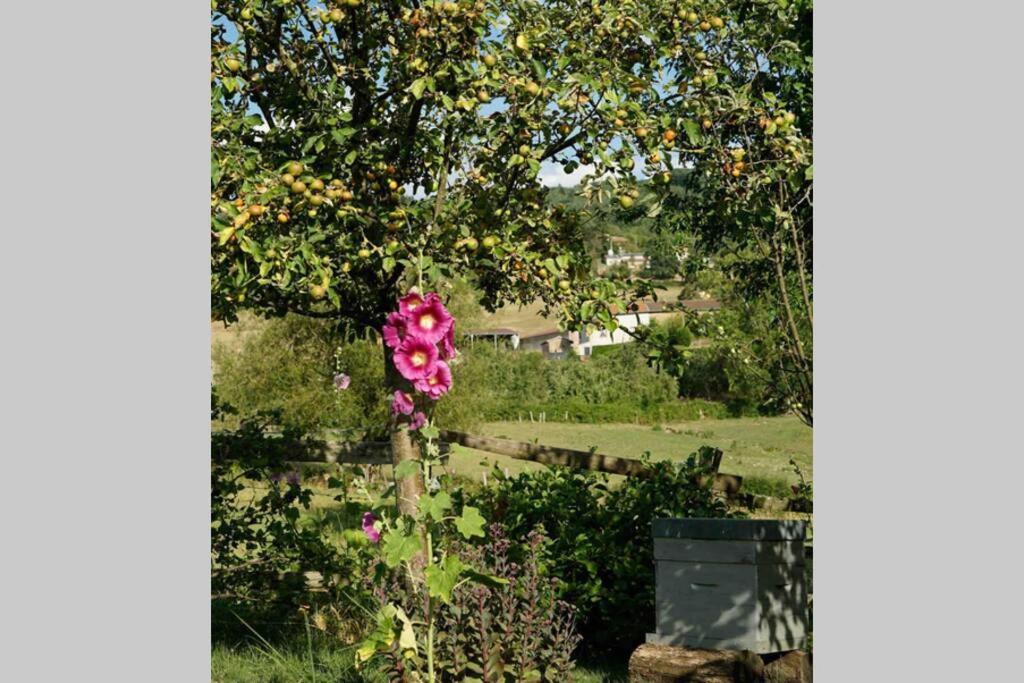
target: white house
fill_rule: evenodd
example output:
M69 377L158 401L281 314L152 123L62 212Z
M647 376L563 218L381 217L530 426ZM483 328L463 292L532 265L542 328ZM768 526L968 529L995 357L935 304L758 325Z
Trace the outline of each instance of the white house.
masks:
M638 271L646 268L649 260L647 256L641 252L625 252L620 249L616 250L614 246L610 245L607 251L602 257L602 261L606 267L613 267L624 263L631 271Z
M591 332L579 332L573 349L579 356L589 357L595 347L621 344L633 342L634 338L629 333L638 327L650 325L653 301L651 304L643 303L638 304L636 311L617 312L615 316L618 326L613 332L602 328L595 329ZM660 312L661 306L655 306Z

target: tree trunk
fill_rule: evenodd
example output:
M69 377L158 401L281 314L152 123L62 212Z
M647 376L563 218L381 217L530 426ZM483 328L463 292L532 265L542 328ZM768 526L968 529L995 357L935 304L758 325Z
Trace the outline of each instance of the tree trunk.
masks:
M740 651L694 649L662 645L644 644L635 650L629 661L629 683L754 683L763 679L764 666L759 656L752 652Z
M405 476L396 482L396 490L398 509L401 514L412 516L417 514L419 497L425 493L424 482L422 476ZM392 453L392 463L396 467L402 462L409 460L418 460L420 456L418 447L413 441L408 431L393 422L391 428L390 440Z
M418 446L413 440L408 430L400 425L396 417L391 417L389 424L392 466L396 469L402 462L421 459ZM424 478L420 475L410 475L396 480L395 485L398 513L412 517L417 516L419 499L425 492ZM390 357L389 349L384 345L383 350L385 358L385 376L391 394L400 388L401 379ZM426 536L421 533L421 551L411 562L414 578L422 578L422 572L426 562Z

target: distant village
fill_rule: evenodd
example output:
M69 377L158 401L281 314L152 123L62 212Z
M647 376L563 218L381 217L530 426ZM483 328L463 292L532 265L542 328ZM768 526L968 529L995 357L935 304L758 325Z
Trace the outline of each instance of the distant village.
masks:
M467 332L467 338L472 341L493 343L496 348L504 348L515 351L530 351L539 352L549 359L565 359L571 354L585 359L590 357L596 347L629 343L635 340L629 333L654 321L661 321L681 317L686 313L699 314L720 309L720 303L716 300L708 298L680 300L676 305L652 301L639 302L635 310L618 312L615 316L619 328L611 332L601 329L588 332L562 331L556 328L526 335L513 328L478 329Z

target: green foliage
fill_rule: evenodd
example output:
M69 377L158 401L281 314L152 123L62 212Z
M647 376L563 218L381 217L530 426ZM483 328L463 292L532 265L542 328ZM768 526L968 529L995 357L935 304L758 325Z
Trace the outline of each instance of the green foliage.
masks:
M283 424L307 430L329 427L351 428L386 422L386 409L382 351L375 341L357 339L341 345L343 338L332 323L298 316L288 316L271 321L234 353L222 346L213 350L216 367L215 382L221 395L245 415L261 411L279 411ZM336 367L353 378L348 389L342 393L336 390L332 382Z
M630 6L628 23L615 5L603 21L573 5L496 1L427 4L397 10L389 3L365 0L332 16L316 2L253 3L249 0L220 0L211 16L212 201L212 308L217 319L232 319L241 307L279 315L285 311L347 319L369 327L379 326L399 290L422 272L430 282L461 273L475 272L488 305L541 298L557 309L574 295L509 266L557 262L558 277L582 278L590 268L575 212L547 205L539 177L542 162L555 163L571 173L583 163L620 176L612 190L622 194L636 183L624 162L659 146L660 130L672 122L661 113L660 72L688 62L701 45L718 36L676 30L666 0ZM647 164L651 171L668 169L668 155ZM634 132L644 127L656 131L646 138Z
M793 411L810 425L813 418L813 194L812 1L796 0L790 2L739 3L723 8L723 19L730 32L730 43L710 46L706 57L717 66L713 71L714 91L700 101L701 126L689 125L685 130L693 143L702 145L703 153L692 157L693 171L686 179L689 197L667 196L654 229L670 234L685 235L694 239L693 257L688 262L690 277L709 270L721 275L723 307L724 333L712 337L722 349L743 349L744 357L759 369L775 406ZM690 88L707 89L708 72L691 79ZM674 367L686 366L683 358ZM725 56L728 67L718 61Z
M271 320L236 352L222 346L214 348L215 382L219 393L243 414L253 414L260 411L276 411L283 424L308 431L326 428L348 430L345 436L353 438L380 432L387 421L388 394L384 377L384 351L374 336L347 340L330 322L290 314L282 319ZM474 406L474 393L488 382L484 365L454 362L454 386L446 400L437 404L435 415L449 429L467 429L477 424L479 417ZM341 371L352 377L348 389L339 392L333 385L333 376Z
M798 479L798 483L792 486L792 495L790 505L790 510L810 513L813 509L813 488L811 483L807 481L798 464L791 458L789 463Z
M436 625L433 665L436 680L456 682L548 681L558 683L568 680L573 666L572 655L580 640L575 630L575 608L559 599L559 579L544 573L550 549L546 537L535 531L520 537L509 536L501 525L490 525L486 540L472 544L459 542L451 546L449 555L424 571L428 595L439 599L432 603L430 617ZM385 613L384 625L369 634L380 666L396 674L420 666L422 648L407 647L399 643L397 611L393 608ZM388 586L386 599L408 606L407 618L414 632L427 620L422 601L414 599L407 582L392 574L382 582Z
M644 252L648 259L648 263L645 275L652 278L665 279L672 278L680 272L679 246L670 237L663 235L659 235L648 240Z
M278 418L272 414L260 414L243 420L236 430L215 432L212 437L211 492L211 588L213 596L223 599L255 601L293 601L298 599L297 586L280 580L281 572L320 571L325 575L348 572L352 566L318 531L299 524L300 512L309 508L312 494L285 464L284 456L300 435L290 429L280 437L267 437L266 427ZM220 402L214 393L212 418L220 421L235 409ZM263 493L250 500L241 498L248 487L259 487Z
M462 356L452 363L454 381L452 390L435 405L435 420L449 429L471 431L483 421L517 419L544 412L551 421L594 422L667 422L738 414L747 409L739 402L729 410L721 402L734 398L726 393L703 392L701 385L690 383L681 393L674 378L651 370L639 345L599 347L587 362L572 358L562 361L546 360L539 353L498 351L486 344L461 344ZM354 430L345 436L356 437L374 427L378 429L387 421L387 395L384 388L383 351L376 341L357 339L346 343L323 321L293 316L271 321L236 353L222 346L215 351L217 389L245 415L261 411L278 411L284 424L307 430L326 428ZM344 372L352 377L348 390L338 392L331 383L334 372ZM676 393L705 400L679 401ZM669 323L668 329L676 330L676 323Z
M560 579L561 597L579 610L580 631L587 651L600 652L612 649L624 652L643 641L644 634L652 629L654 609L654 585L651 520L661 517L729 517L728 509L707 487L694 483L702 471L694 454L684 463L648 463L650 477L629 477L618 487L609 487L607 476L561 468L553 468L508 478L495 469L496 486L483 489L474 496L489 518L504 524L513 539L540 527L551 540L547 571Z

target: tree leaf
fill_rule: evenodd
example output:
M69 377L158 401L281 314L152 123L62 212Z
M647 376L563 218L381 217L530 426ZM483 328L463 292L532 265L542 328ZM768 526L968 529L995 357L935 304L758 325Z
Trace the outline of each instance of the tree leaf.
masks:
M687 119L683 121L683 127L691 144L694 145L699 145L701 141L701 134L699 125L695 121Z
M428 77L421 77L413 82L409 88L409 90L417 99L421 98L423 93L427 86L428 82Z

